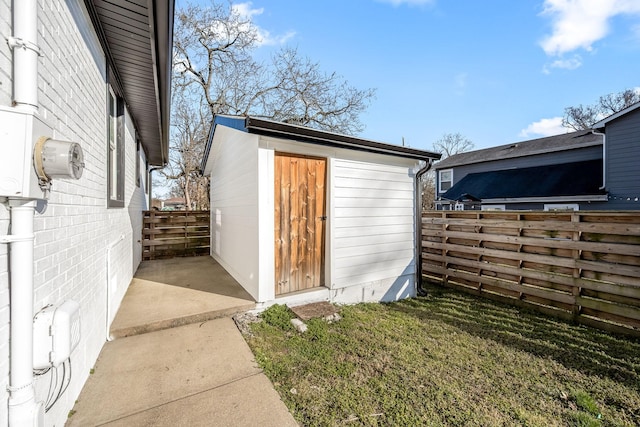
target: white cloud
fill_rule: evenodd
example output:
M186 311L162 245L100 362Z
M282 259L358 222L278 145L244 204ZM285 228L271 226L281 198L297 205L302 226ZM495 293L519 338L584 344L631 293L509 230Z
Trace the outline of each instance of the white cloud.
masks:
M566 53L581 49L591 52L593 43L605 37L609 31L609 22L614 16L624 14L640 14L640 2L636 0L545 0L542 15L551 17L553 30L552 34L543 39L540 45L548 56L561 56Z
M578 55L574 55L573 57L568 59L562 58L555 60L543 68L543 72L549 75L552 68L556 68L569 70L573 70L579 68L582 64L582 58Z
M436 0L376 0L379 2L384 3L388 3L394 6L408 5L409 6L420 6L429 5L435 3Z
M264 8L252 8L252 2L247 2L243 3L232 4L232 11L239 16L248 22L247 25L250 25L255 30L257 37L257 43L259 46L284 44L296 35L295 31L290 31L281 35L274 35L269 31L256 25L253 21L253 18L264 13Z
M562 117L554 117L552 118L542 119L529 125L529 126L521 131L519 135L521 137L529 138L535 136L540 137L557 135L569 132L571 130L562 126Z

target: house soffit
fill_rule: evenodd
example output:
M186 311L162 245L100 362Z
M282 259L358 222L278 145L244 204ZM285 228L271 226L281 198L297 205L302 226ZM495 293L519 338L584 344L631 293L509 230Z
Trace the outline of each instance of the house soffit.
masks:
M150 164L159 166L166 164L168 157L168 144L170 109L170 90L173 32L173 22L174 0L84 0L97 32L113 73L111 83L125 100Z

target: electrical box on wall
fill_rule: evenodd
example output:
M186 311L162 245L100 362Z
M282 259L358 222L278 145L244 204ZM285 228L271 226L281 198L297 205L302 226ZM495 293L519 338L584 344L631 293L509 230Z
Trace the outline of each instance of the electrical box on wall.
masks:
M58 366L70 357L71 353L77 346L80 340L80 325L79 304L71 299L57 306L47 306L34 316L33 351L33 369L44 369Z
M44 198L45 194L40 187L39 180L33 165L33 148L39 137L53 137L53 130L38 115L14 108L0 107L0 144L2 148L2 154L0 158L0 196L9 197L19 197L39 199Z

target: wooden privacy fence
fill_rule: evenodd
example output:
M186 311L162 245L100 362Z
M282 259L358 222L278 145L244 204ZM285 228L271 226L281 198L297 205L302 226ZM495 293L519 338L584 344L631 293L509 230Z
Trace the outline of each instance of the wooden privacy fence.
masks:
M143 225L142 236L143 260L149 260L163 258L169 258L181 256L196 256L209 254L210 242L210 211L155 211L143 211Z
M422 214L422 274L426 280L507 302L533 307L545 313L611 331L629 333L640 336L640 212L525 212L429 211Z

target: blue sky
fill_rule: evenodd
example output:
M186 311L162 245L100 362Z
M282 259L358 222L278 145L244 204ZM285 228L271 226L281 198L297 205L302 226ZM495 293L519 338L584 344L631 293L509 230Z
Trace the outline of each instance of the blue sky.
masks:
M360 136L399 145L403 137L408 146L427 149L445 133L460 133L472 141L477 149L566 132L559 125L565 107L596 103L599 96L640 86L640 0L634 0L299 0L254 0L250 2L234 2L237 10L250 17L264 37L257 54L266 55L284 45L296 47L300 53L319 63L324 71L338 73L357 88L376 88L376 97L361 118L366 127Z

